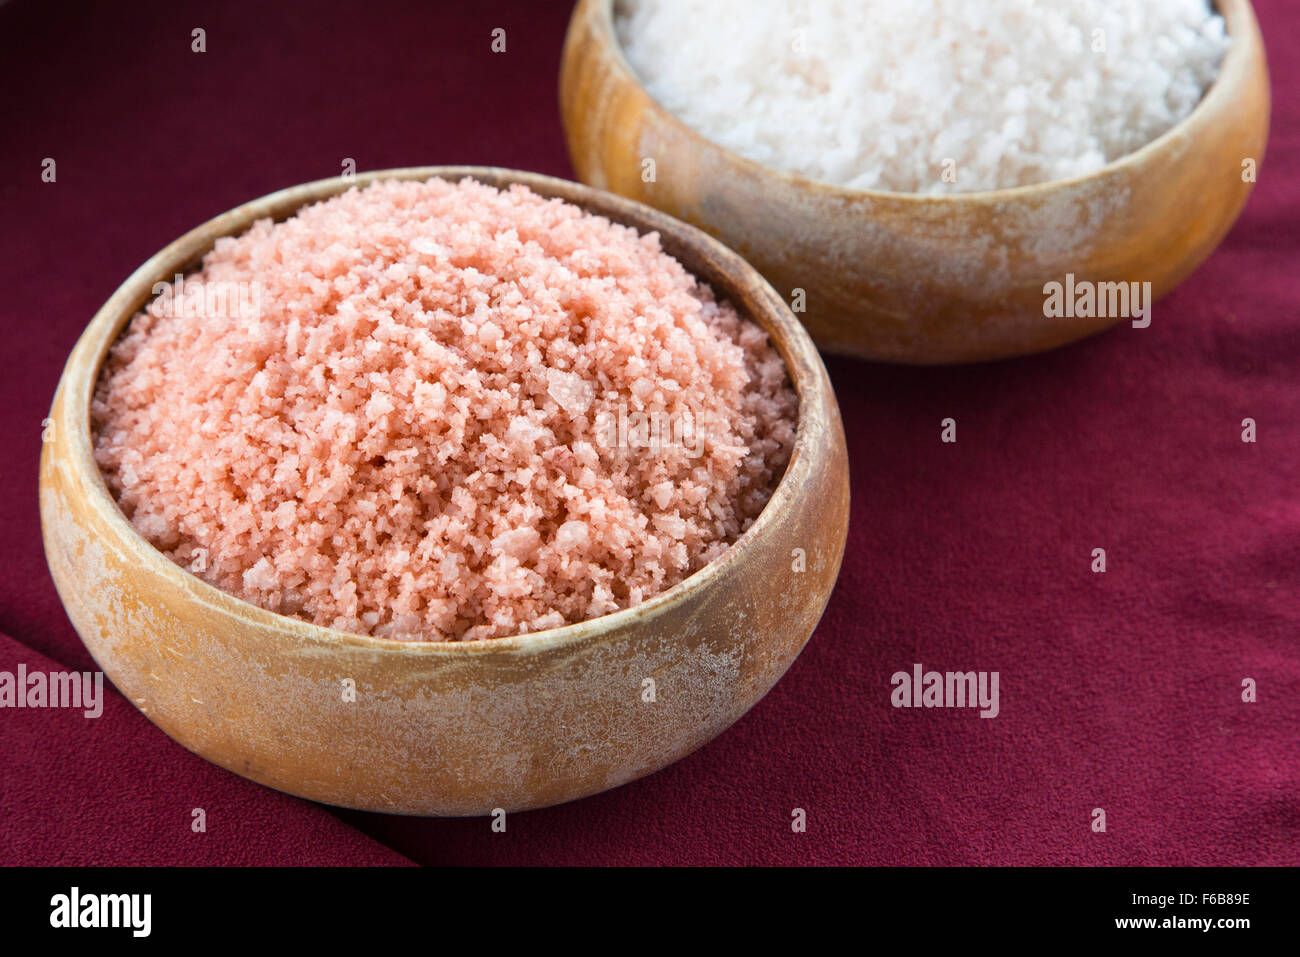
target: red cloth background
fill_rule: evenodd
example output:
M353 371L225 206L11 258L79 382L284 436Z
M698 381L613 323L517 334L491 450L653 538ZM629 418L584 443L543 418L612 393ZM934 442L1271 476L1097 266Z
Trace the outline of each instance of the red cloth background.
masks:
M1150 329L1124 327L1049 355L966 368L908 369L830 359L852 457L853 520L840 584L809 647L774 691L735 727L689 758L645 780L567 806L513 816L506 835L492 834L485 820L416 820L338 811L269 791L208 764L165 737L113 690L99 721L71 712L0 711L0 863L775 863L1294 864L1300 861L1300 317L1300 137L1300 12L1290 0L1257 0L1274 82L1273 136L1255 195L1222 249L1156 309ZM42 422L66 357L89 317L134 268L170 240L219 212L281 187L338 173L346 156L363 169L426 164L492 164L570 176L554 92L568 3L140 3L69 7L19 0L0 7L0 289L4 373L0 377L0 669L94 667L63 612L45 566L38 526L36 476ZM890 708L890 675L917 662L938 670L1000 671L1001 716ZM940 419L957 419L958 444L940 444ZM507 29L507 54L489 52L491 29ZM191 808L206 808L208 833L190 832ZM1090 573L1092 548L1107 549L1107 574ZM1258 703L1239 700L1244 676L1258 681ZM1240 441L1242 418L1258 421L1258 443ZM190 52L192 28L207 30L207 53ZM807 809L807 833L791 833L793 807ZM57 159L57 183L40 182L43 158ZM1089 829L1094 807L1106 809L1107 833Z

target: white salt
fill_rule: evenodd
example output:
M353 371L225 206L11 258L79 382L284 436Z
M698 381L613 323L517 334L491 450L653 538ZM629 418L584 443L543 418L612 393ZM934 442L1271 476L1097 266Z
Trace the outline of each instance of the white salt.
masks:
M1152 141L1189 114L1215 78L1229 42L1223 20L1202 0L708 0L617 0L615 25L627 58L655 99L702 135L757 162L852 188L940 194L1022 186L1086 174Z

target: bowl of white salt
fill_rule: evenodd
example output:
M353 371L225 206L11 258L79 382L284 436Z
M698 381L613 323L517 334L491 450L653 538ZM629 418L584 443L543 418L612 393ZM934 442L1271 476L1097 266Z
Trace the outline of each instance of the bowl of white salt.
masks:
M931 365L986 360L1044 351L1121 323L1141 329L1162 320L1156 302L1211 254L1236 219L1256 180L1269 132L1269 87L1263 43L1249 0L1116 0L1106 4L1065 0L926 0L911 4L718 0L703 7L680 0L579 0L569 27L560 76L561 107L572 161L580 180L659 208L720 238L758 268L791 305L822 350L885 361Z

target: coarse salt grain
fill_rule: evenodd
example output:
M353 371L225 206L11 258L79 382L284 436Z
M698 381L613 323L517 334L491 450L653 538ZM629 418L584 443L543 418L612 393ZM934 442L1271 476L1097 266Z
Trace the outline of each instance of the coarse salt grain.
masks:
M653 98L698 132L756 162L850 188L941 194L1022 186L1087 174L1157 138L1190 113L1214 79L1229 44L1223 19L1203 0L795 0L617 0L615 28L628 60Z
M750 525L769 498L792 449L797 404L780 358L763 334L661 250L656 234L645 235L516 186L502 192L473 180L433 181L383 182L308 207L281 224L261 220L240 237L220 239L187 284L258 283L257 314L169 312L164 294L135 318L112 349L91 403L96 458L113 494L137 530L170 558L222 589L265 608L342 630L404 640L468 640L524 633L606 614L658 594L716 557ZM699 440L684 444L660 433L651 447L602 434L596 423L637 417L694 424Z

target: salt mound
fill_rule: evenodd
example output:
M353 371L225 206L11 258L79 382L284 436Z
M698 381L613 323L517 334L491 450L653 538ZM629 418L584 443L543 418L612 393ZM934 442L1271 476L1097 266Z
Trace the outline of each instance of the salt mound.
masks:
M522 633L590 618L643 602L719 556L752 522L767 501L793 447L796 402L781 360L760 328L740 317L647 236L517 186L503 192L473 181L433 181L376 183L304 209L283 224L260 221L241 237L221 239L180 291L171 286L132 321L112 350L91 403L96 458L110 488L135 528L168 556L213 584L256 605L333 628L398 639L477 639Z
M653 97L702 135L757 162L851 188L939 194L1021 186L1086 174L1152 141L1189 114L1213 80L1228 46L1224 21L1202 0L713 0L617 0L616 29L627 58Z

